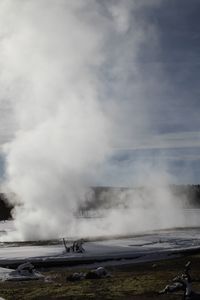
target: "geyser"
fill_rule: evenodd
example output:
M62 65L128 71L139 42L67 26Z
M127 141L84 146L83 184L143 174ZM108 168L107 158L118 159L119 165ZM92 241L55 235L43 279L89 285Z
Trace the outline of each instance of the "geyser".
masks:
M150 69L152 79L150 83L141 73L139 65L139 53L148 45L150 51L159 44L157 29L145 19L145 12L149 7L158 5L160 1L111 1L85 0L67 1L45 0L16 1L9 0L0 2L0 70L1 104L6 106L6 115L10 122L8 138L4 146L4 154L6 158L5 188L15 194L14 202L18 203L13 214L15 220L16 232L7 238L21 240L58 237L64 235L83 235L113 233L123 233L131 230L149 228L152 222L152 228L160 226L164 222L165 226L176 223L177 216L168 218L167 212L174 211L174 204L167 190L168 176L162 176L158 171L140 169L140 178L146 178L147 173L155 183L165 187L154 194L146 203L150 203L150 209L146 209L145 199L137 196L131 205L133 209L128 212L113 210L108 213L105 220L79 220L74 217L76 210L91 194L89 187L98 183L104 169L108 167L110 158L115 148L127 146L130 140L133 146L138 147L141 136L147 136L151 126L151 117L148 111L150 100L147 96L150 90L157 90L157 75L161 76L161 71Z

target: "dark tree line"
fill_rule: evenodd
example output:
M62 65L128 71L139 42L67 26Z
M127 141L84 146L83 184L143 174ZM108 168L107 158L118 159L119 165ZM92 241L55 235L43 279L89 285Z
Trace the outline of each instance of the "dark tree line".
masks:
M0 221L4 220L8 220L12 218L11 215L12 206L8 204L8 201L6 195L4 193L0 193Z
M89 198L85 202L81 208L80 206L80 212L83 212L83 216L87 211L102 209L109 209L113 207L122 207L126 208L126 197L127 195L127 200L130 195L134 197L134 193L144 195L146 187L133 188L107 187L92 187L92 193ZM171 191L171 193L174 197L174 201L182 201L184 208L200 208L200 185L172 185L168 187ZM9 204L8 200L9 196L4 194L5 193L0 193L0 220L7 220L12 218L11 213L13 206ZM120 194L126 195L124 197L120 197Z
M173 185L170 187L172 191L173 194L183 201L185 201L186 206L189 207L200 208L200 186L199 184L197 185Z
M120 187L92 187L92 194L85 202L81 208L80 206L80 211L84 212L86 211L102 209L109 209L113 207L125 208L129 208L129 202L130 198L139 197L144 198L149 197L153 197L155 188L143 187L130 188ZM182 204L182 207L187 208L200 208L200 185L170 185L168 187L170 191L170 195L172 196L174 201L177 201Z

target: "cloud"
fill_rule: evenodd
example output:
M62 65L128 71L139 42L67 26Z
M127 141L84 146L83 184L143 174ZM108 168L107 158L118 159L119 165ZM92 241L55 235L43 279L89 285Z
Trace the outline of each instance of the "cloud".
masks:
M124 146L125 147L117 148L116 146L115 150L126 150L147 149L160 149L181 148L189 148L200 147L200 133L199 131L195 131L193 132L178 132L166 133L154 135L148 136L150 135L142 136L133 142L135 142L136 143L131 143L131 141L127 141Z

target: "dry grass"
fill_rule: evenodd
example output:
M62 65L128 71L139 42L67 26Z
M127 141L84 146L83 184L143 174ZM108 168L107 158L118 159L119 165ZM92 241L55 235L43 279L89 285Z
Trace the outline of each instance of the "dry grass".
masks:
M74 271L74 269L64 268L48 270L43 270L43 274L50 279L47 281L41 280L29 282L8 282L0 283L0 296L5 297L6 300L31 300L35 299L42 300L49 300L53 299L57 300L66 299L129 299L139 299L143 300L160 299L164 300L181 299L181 295L159 295L158 291L162 289L171 279L183 270L183 266L188 260L192 260L192 277L196 280L193 284L194 290L200 292L200 255L195 255L188 257L184 257L171 260L167 260L155 263L146 263L134 265L125 265L106 268L112 273L112 277L107 279L94 280L85 280L78 282L70 282L66 280L66 277ZM77 271L87 271L85 270L76 270Z

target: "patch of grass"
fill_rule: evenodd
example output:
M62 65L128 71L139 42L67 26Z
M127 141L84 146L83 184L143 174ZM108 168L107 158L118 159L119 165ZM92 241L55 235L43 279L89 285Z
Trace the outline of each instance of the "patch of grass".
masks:
M46 282L42 280L25 282L4 282L0 283L0 296L4 297L8 300L49 300L53 299L57 300L66 299L75 299L79 300L86 299L147 299L159 299L166 300L181 299L181 295L158 295L158 291L165 287L166 284L170 282L170 280L183 270L185 264L188 260L192 260L192 277L196 280L193 284L194 290L200 291L200 255L194 255L194 256L178 258L171 260L167 260L154 263L148 263L118 266L108 268L112 275L111 278L96 280L85 280L78 282L72 282L66 281L67 276L72 273L75 269L66 269L62 268L44 272L45 277L51 280ZM76 269L76 272L82 271L88 271L83 269L80 270Z

